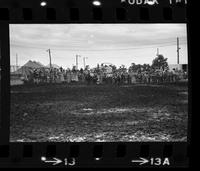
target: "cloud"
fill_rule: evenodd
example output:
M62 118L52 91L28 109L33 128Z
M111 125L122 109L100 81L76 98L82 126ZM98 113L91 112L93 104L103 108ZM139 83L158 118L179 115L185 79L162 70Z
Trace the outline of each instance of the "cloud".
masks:
M110 46L110 45L119 47L124 46L138 46L156 44L169 42L175 41L177 37L182 37L186 40L186 26L183 24L66 24L60 25L38 24L24 25L10 25L11 43L23 45L46 46L64 47L75 48L87 48L92 47L97 48L103 46Z
M20 57L21 63L25 62L29 59L33 58L47 64L48 62L48 55L45 50L51 48L54 56L56 56L57 64L61 65L67 57L70 67L74 61L74 56L79 53L89 57L92 62L96 65L95 59L96 61L97 57L99 61L106 61L110 59L111 62L115 57L119 59L120 58L119 64L125 62L124 56L127 56L127 62L129 57L130 62L132 55L136 57L142 61L147 56L150 62L152 60L148 57L154 55L156 50L154 46L152 49L142 49L145 47L154 45L156 48L163 45L170 45L175 46L170 49L164 46L163 52L165 52L166 57L171 56L172 61L174 61L176 54L176 38L180 36L180 43L184 43L187 42L187 35L186 24L51 24L10 24L10 31L11 55L15 61L15 54L18 53ZM125 49L128 48L141 48L140 51L144 52L139 54L139 50L134 52L130 50L122 51L117 51L120 49ZM114 49L115 51L104 51L104 49ZM186 60L187 52L182 55ZM102 56L100 60L98 56ZM181 52L184 50L183 47ZM117 62L116 60L112 62ZM142 59L141 56L144 56Z

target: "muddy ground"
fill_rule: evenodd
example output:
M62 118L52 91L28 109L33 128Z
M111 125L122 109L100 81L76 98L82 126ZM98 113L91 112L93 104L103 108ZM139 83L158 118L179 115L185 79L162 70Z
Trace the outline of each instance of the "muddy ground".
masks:
M187 87L187 83L183 83L175 85L133 85L129 86L95 85L62 85L18 86L11 87L11 103L10 126L10 140L13 142L48 142L46 141L71 142L89 142L138 141L187 141L188 98Z

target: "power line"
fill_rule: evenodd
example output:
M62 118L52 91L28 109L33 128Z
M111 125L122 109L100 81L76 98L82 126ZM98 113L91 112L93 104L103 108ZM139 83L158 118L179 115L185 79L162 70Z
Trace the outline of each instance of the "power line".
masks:
M176 42L173 42L173 44L163 44L151 45L148 46L148 45L140 47L136 47L124 48L120 48L104 49L76 49L60 48L52 48L52 49L60 51L114 51L129 50L145 49L159 47L164 47L175 46L176 44ZM33 46L20 45L11 43L11 45L25 48L41 49L43 49L45 48ZM182 43L178 43L181 44L187 44L187 42L180 42Z

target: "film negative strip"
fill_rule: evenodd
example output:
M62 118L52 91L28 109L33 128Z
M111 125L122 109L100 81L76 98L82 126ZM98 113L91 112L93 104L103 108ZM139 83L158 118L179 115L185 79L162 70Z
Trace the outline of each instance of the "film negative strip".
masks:
M0 167L62 167L66 168L83 167L125 167L129 168L142 167L170 168L175 167L189 167L191 132L190 55L190 31L188 26L187 7L189 2L184 0L52 0L0 0L0 79L1 83L0 118Z

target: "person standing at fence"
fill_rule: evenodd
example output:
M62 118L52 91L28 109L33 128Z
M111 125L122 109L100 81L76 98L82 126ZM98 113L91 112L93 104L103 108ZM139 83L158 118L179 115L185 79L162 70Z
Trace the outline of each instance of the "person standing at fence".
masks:
M121 84L123 84L125 83L125 77L123 73L121 75L121 80L120 78Z
M150 84L150 72L148 71L146 72L147 84Z
M66 72L66 79L67 83L70 83L71 81L71 72L69 68Z
M172 82L176 82L176 81L175 68L172 70Z
M117 73L117 79L116 77L117 81L117 84L120 85L121 79L120 73Z
M103 82L103 73L100 69L99 78L99 83L102 84Z
M131 84L135 84L136 82L136 73L132 71L132 72L129 73L131 78Z

